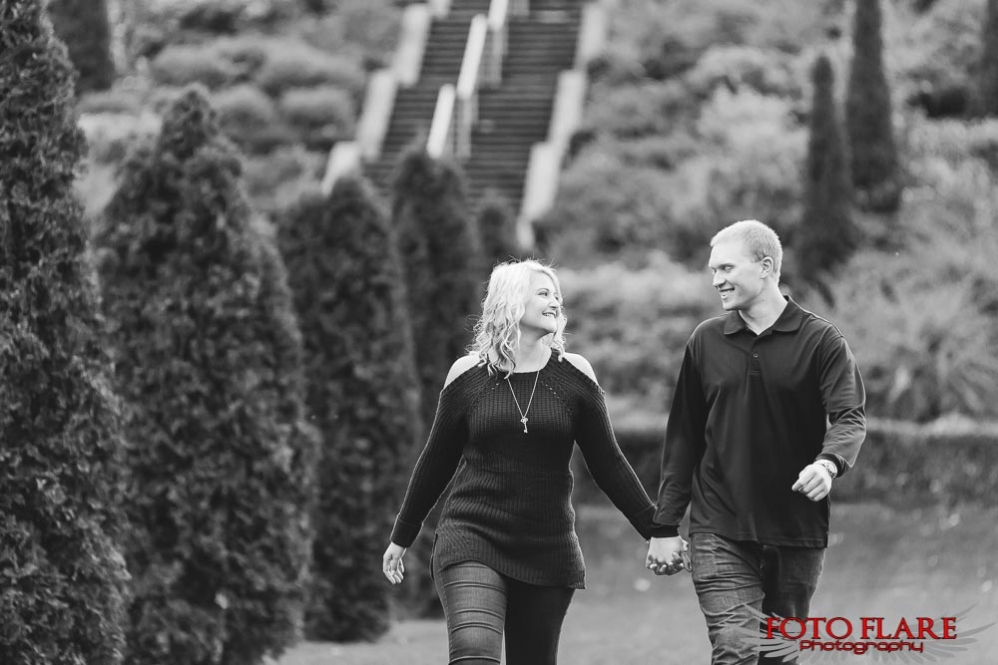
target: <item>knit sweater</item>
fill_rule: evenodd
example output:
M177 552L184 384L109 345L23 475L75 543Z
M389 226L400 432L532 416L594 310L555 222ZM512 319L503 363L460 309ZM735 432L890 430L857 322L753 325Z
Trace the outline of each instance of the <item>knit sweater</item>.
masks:
M478 561L511 578L536 585L585 588L585 567L575 528L575 514L570 500L574 482L569 462L576 442L596 483L644 538L659 534L652 520L655 508L618 446L612 431L602 389L569 361L559 359L554 354L539 372L490 375L484 365L467 370L443 389L429 437L414 469L390 540L407 548L415 539L426 516L453 478L434 537L433 564L441 568L463 561ZM526 409L528 431L524 433L520 409Z

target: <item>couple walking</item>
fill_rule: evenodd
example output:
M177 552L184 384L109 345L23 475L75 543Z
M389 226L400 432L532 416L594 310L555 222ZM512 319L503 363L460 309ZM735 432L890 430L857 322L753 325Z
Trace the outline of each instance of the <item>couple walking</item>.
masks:
M499 664L504 644L509 665L554 665L562 623L575 590L584 587L585 569L574 526L570 457L577 444L595 481L649 545L645 566L657 574L670 575L690 566L716 664L756 663L760 656L740 630L758 626L758 612L805 619L821 571L829 523L828 495L834 479L854 463L865 435L864 386L852 354L837 328L782 295L779 284L782 250L776 233L760 222L748 219L728 226L712 238L709 265L725 314L701 323L687 343L666 430L657 505L650 500L615 441L602 390L587 359L564 350L565 319L558 280L552 269L534 261L509 262L493 269L471 353L457 360L448 372L428 440L416 463L383 560L383 573L395 585L404 579L403 557L435 502L453 479L436 532L430 566L446 619L451 664ZM689 507L689 543L677 530Z

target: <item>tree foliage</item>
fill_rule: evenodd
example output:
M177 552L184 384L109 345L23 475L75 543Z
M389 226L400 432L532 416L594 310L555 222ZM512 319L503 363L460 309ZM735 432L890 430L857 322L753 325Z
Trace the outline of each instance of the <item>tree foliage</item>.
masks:
M516 216L508 199L492 189L486 191L482 198L477 216L477 225L481 238L483 259L488 267L497 263L520 257L522 252L517 236L516 225Z
M115 68L111 53L111 33L106 0L48 0L47 7L57 36L66 43L69 57L79 74L76 88L79 93L110 89L115 77Z
M389 588L377 566L393 524L402 471L421 435L418 388L401 262L387 213L380 208L368 184L356 178L339 179L329 197L307 194L287 216L280 229L279 238L300 318L308 361L308 404L315 423L323 433L324 445L318 467L319 496L314 515L316 534L310 602L306 618L307 637L338 641L377 638L389 627Z
M0 662L12 665L79 663L106 665L120 662L126 572L114 540L120 522L117 510L121 437L116 403L107 386L108 361L97 338L100 324L90 265L86 259L86 235L82 207L73 194L72 183L85 146L73 114L72 70L62 45L52 41L49 23L35 0L10 0L0 4L0 252L0 454L0 652Z
M847 88L846 109L846 128L850 145L852 182L856 189L856 202L862 208L877 212L895 212L900 206L902 189L897 150L893 133L891 93L884 70L883 53L881 0L856 0L853 31L853 56Z
M481 253L480 235L470 220L463 177L451 164L434 160L421 147L407 151L402 157L394 180L393 223L397 230L404 267L415 342L417 369L421 382L423 422L427 428L432 423L438 396L451 363L458 357L464 355L471 340L470 316L477 312L482 284L486 281Z
M803 215L796 236L797 275L807 282L819 282L824 274L846 260L859 244L858 231L853 222L851 209L852 191L849 175L849 165L834 98L834 72L827 56L822 55L817 59L812 72L814 92L810 121L810 132L805 179L805 203Z
M977 114L984 116L998 116L998 0L988 0L981 38L982 45L981 54L978 70L978 82L975 102Z
M129 663L155 663L247 665L279 652L297 639L311 544L308 515L315 440L304 422L302 343L282 262L270 240L255 230L239 182L239 156L220 135L215 116L202 90L188 89L167 110L158 141L134 153L123 169L123 181L106 209L97 237L104 302L116 368L116 385L125 403L130 476L125 506L130 522L126 556L135 582L128 637Z
M449 164L432 159L422 147L416 146L403 153L394 178L392 216L403 262L415 348L416 371L420 385L423 439L433 421L439 394L450 366L456 358L464 355L472 339L471 316L477 311L481 285L486 281L477 230L470 222L462 174ZM439 511L433 511L425 521L423 530L407 556L407 572L412 579L406 586L403 602L416 613L423 615L439 613L440 608L432 582L427 574L433 534ZM420 449L418 445L409 457L410 469ZM395 498L401 502L401 490Z

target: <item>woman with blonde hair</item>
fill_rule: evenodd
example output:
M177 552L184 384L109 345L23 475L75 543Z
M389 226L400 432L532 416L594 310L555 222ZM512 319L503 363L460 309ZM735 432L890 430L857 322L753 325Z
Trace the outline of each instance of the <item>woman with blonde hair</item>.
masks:
M654 506L615 441L603 395L589 362L579 355L565 352L565 319L558 279L553 269L531 259L500 264L492 272L471 352L454 363L446 378L428 441L416 463L383 560L383 572L394 585L403 581L403 555L419 533L424 518L453 478L434 539L431 568L447 621L450 662L471 665L500 663L504 633L507 665L551 665L556 663L560 630L574 591L585 586L585 571L570 501L573 483L569 460L577 443L596 482L645 540L658 534L653 522Z

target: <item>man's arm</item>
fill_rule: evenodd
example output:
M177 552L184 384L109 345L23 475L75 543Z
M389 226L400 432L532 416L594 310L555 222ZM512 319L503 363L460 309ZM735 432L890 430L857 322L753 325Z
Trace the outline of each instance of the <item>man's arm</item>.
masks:
M705 434L707 409L700 376L691 347L692 341L687 346L676 387L668 420L662 453L657 508L654 520L656 524L674 526L676 530L672 535L678 535L678 528L690 501L693 476L705 449Z
M865 400L865 389L857 363L845 339L836 330L832 329L822 339L819 351L819 364L820 389L829 423L823 442L821 451L816 460L828 460L836 466L836 476L842 475L854 464L866 435Z

